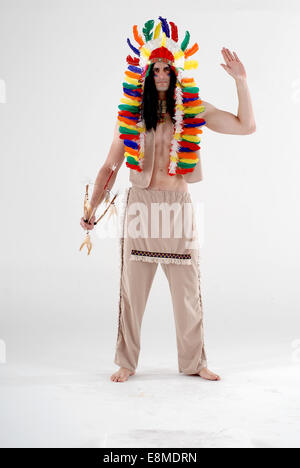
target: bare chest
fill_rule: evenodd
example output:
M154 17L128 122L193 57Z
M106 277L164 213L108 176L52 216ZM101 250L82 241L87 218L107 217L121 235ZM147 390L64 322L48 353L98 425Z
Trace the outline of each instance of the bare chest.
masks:
M167 120L163 123L158 123L155 133L155 137L154 158L152 178L151 177L150 187L158 189L170 189L183 191L187 191L187 184L181 175L170 176L168 173L168 169L170 161L170 152L174 131L174 127L171 119L169 115L167 115Z
M155 133L154 161L154 171L166 169L168 166L170 158L170 152L171 144L173 136L173 124L168 114L167 119L165 123L158 123Z

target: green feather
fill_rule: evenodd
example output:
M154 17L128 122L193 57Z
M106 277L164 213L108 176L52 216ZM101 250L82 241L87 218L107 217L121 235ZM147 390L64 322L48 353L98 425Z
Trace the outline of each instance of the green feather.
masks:
M129 111L133 113L138 113L140 111L139 108L141 106L134 106L123 104L121 104L117 107L121 110L124 110Z
M191 168L196 166L196 163L186 163L178 161L177 166L183 168Z
M153 29L154 25L154 20L148 20L144 25L143 32L145 39L146 42L152 39L153 33L153 31L150 31Z
M139 163L137 160L130 156L126 156L128 157L126 158L128 163L135 165L137 165L138 167Z
M120 133L124 134L128 134L139 135L139 132L135 130L129 129L127 127L119 126L119 129Z
M186 31L184 40L182 41L181 46L180 45L182 51L185 51L189 43L190 39L190 35L189 31Z
M142 85L135 85L125 82L122 83L123 87L130 89L134 89L133 90L141 88Z
M150 70L150 65L149 64L145 77L145 80L149 74Z
M194 93L194 94L199 92L199 87L183 87L182 89L183 93L186 92L190 93Z

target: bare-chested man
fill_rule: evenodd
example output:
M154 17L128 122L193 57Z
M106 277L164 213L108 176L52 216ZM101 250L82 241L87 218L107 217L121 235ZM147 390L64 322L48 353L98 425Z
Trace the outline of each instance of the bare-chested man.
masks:
M205 110L198 116L206 120L206 127L218 133L246 135L255 132L255 121L247 82L245 69L235 52L231 53L229 49L223 47L221 52L225 63L221 65L229 75L233 77L236 83L239 102L237 115L217 108L207 102L202 100ZM170 155L170 143L173 132L172 118L167 114L165 122L158 123L155 134L155 158L152 176L148 189L184 192L188 192L188 184L182 175L178 174L171 177L166 170ZM115 126L114 138L106 160L98 173L93 194L91 200L91 207L95 208L102 202L104 195L99 198L99 191L96 187L103 187L105 181L112 165L117 163L117 168L110 183L110 188L113 185L119 169L124 161L124 143L119 139L118 121ZM170 68L165 62L155 62L153 68L154 78L159 100L164 103L170 82ZM134 369L121 366L118 371L111 375L111 380L115 382L123 382L135 373ZM209 380L220 380L220 376L203 366L199 373L200 377ZM80 224L85 229L93 229L95 215L88 224L81 219Z

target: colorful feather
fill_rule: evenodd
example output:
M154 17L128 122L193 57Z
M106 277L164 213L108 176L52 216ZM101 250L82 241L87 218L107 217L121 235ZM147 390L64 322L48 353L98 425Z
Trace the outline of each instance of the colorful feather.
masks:
M152 28L153 30L154 24L154 20L148 20L144 25L143 32L145 39L146 43L147 42L152 39L153 33Z
M184 40L182 42L180 47L182 51L185 51L189 43L190 37L190 35L189 31L186 31Z
M178 29L175 23L170 21L169 24L170 22L171 28L171 39L175 41L176 42L178 42Z
M154 36L153 39L155 39L159 38L160 33L161 29L161 22L159 22L156 27L154 32Z
M126 59L126 60L128 64L136 66L139 65L140 61L139 58L132 58L129 54Z
M132 45L129 38L127 38L127 42L129 46L136 55L140 56L140 54L139 50Z
M128 68L128 70L132 70L131 71L136 73L141 74L142 70L141 68L131 65L129 65Z
M165 32L166 36L167 37L169 38L170 36L170 32L168 23L166 19L167 18L161 18L163 17L159 16L160 22L161 20L162 28L163 32Z
M185 70L188 69L197 68L198 66L198 62L195 60L186 60L184 64L184 68Z
M192 47L186 50L184 54L186 58L193 55L194 54L199 50L199 47L197 43L195 43Z
M138 28L137 25L133 25L133 34L136 41L140 46L141 48L144 44L144 42L142 38L139 34L138 32Z

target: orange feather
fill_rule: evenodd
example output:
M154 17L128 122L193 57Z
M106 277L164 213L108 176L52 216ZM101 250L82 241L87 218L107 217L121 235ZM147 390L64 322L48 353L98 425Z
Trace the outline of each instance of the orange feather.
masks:
M133 34L136 41L140 46L143 46L144 44L144 42L142 38L138 33L138 30L137 25L133 25Z

